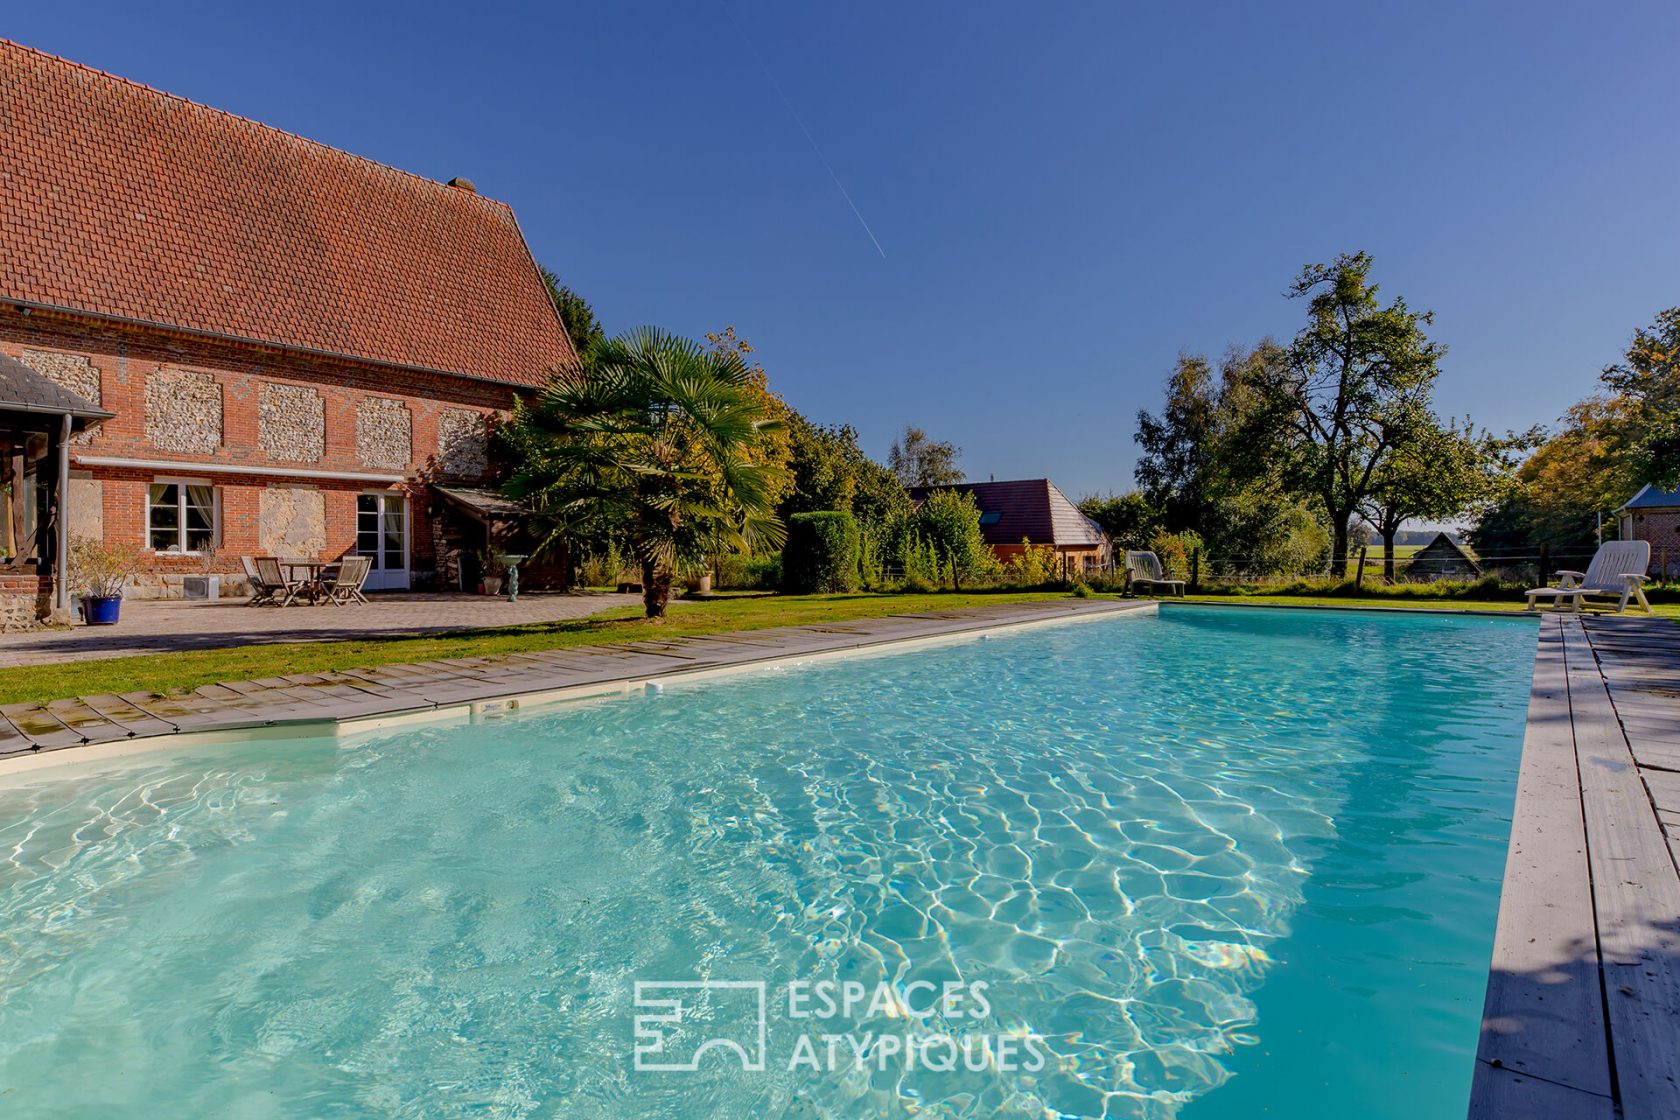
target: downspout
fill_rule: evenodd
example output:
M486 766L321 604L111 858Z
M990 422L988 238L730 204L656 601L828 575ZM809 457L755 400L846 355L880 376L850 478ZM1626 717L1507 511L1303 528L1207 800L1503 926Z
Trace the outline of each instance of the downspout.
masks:
M57 611L68 611L68 553L69 549L68 502L70 471L70 447L72 431L72 416L67 412L62 415L57 453L57 500L54 599Z

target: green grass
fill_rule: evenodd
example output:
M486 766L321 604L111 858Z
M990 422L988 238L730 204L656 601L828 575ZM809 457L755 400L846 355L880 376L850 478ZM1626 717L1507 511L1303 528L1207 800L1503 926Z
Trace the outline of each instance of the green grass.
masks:
M0 703L50 700L64 697L145 690L165 693L186 691L208 683L460 657L473 657L790 625L802 625L925 610L1068 598L1065 593L982 593L907 595L865 594L816 596L729 595L702 601L673 601L667 621L653 624L641 617L640 607L609 610L584 619L427 635L389 635L349 641L285 643L62 663L0 672Z

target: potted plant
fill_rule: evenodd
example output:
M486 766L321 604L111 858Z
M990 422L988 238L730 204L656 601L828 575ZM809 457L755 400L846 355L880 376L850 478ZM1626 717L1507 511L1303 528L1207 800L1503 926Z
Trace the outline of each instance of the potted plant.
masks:
M493 596L500 594L504 582L505 566L492 551L487 550L479 554L480 568L482 573L480 581L480 590L482 594Z
M684 565L682 574L685 585L690 594L699 595L710 595L712 588L712 573L709 561L700 561Z
M138 551L127 544L108 543L96 537L81 536L72 539L69 556L72 584L81 600L85 621L91 625L112 625L118 622L121 601L126 583L138 568Z
M203 600L214 601L219 598L219 575L210 574L218 556L218 549L210 545L206 545L199 554L201 565L201 574L184 576L182 580L183 598L189 600Z

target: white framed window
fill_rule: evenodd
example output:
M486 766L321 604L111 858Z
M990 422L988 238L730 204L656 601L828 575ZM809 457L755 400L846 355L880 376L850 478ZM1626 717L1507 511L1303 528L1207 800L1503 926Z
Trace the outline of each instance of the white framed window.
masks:
M216 546L220 539L220 492L205 479L157 478L148 486L146 519L148 548L161 553L198 554Z

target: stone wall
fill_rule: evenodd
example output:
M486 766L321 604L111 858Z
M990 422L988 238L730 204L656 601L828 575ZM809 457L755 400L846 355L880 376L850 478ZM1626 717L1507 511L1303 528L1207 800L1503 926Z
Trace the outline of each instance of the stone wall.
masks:
M22 363L62 387L76 394L95 406L101 405L100 371L85 356L64 352L24 349L19 357Z
M358 404L356 415L356 448L360 464L371 470L405 471L413 456L412 437L412 414L403 401L369 395Z
M222 444L223 407L221 386L211 373L163 367L146 377L145 402L145 432L148 440L157 450L192 453L212 453Z
M68 529L71 537L85 536L100 539L104 538L103 484L100 480L88 477L79 477L73 472L69 487L69 516Z
M51 611L51 577L42 577L26 572L0 572L0 631L36 628Z
M325 447L325 414L323 397L311 387L272 383L262 385L258 410L259 444L271 460L311 463L321 460Z
M260 491L258 499L258 543L263 554L282 557L307 557L325 551L327 543L325 498L320 490L299 486L273 486Z
M438 465L443 476L450 478L476 479L484 476L488 470L486 417L482 413L461 409L443 409L438 420Z

